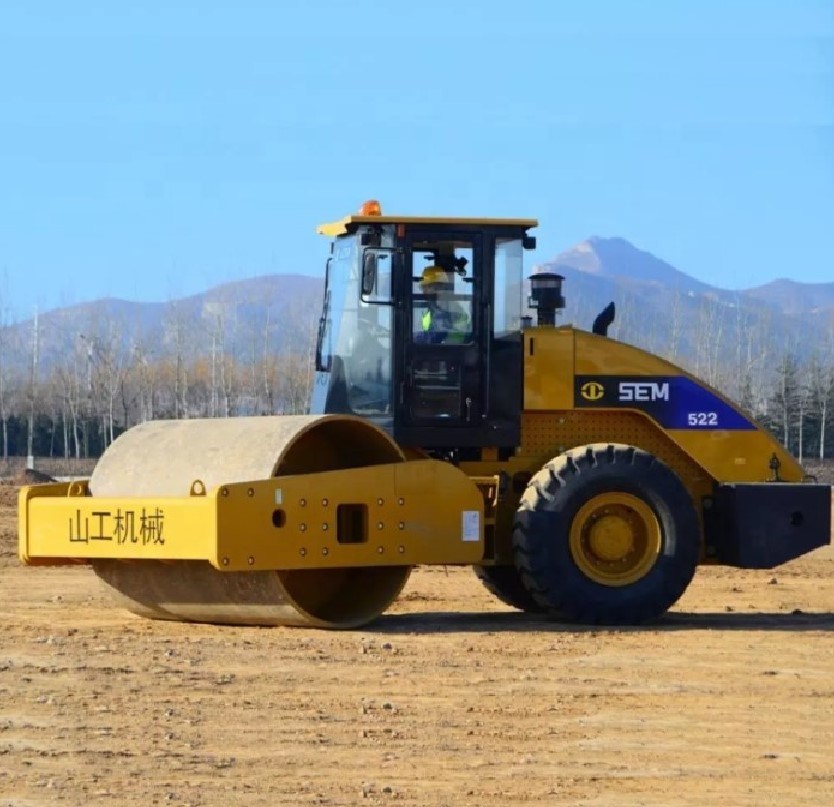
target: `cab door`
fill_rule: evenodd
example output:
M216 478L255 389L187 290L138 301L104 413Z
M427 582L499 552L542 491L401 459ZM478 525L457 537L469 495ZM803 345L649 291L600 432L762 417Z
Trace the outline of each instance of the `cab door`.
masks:
M420 230L414 229L406 237L404 253L404 303L401 320L403 333L398 411L398 438L405 443L437 448L482 445L484 437L481 433L486 413L486 347L483 295L483 237L481 233ZM440 293L423 282L427 275L446 275Z

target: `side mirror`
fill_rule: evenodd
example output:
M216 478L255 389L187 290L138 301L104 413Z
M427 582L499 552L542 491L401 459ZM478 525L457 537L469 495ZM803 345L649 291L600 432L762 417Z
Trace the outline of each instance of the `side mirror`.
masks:
M315 370L319 372L330 372L331 366L331 355L327 355L325 362L323 354L324 343L328 325L328 321L324 315L319 320L315 354Z
M377 254L371 251L366 251L363 260L362 285L362 295L366 296L370 295L374 292L376 285L378 258Z
M391 284L392 258L393 250L389 248L377 247L365 248L362 259L361 294L362 302L380 305L392 305Z
M523 249L528 250L532 250L536 248L536 236L531 236L525 235L522 240Z

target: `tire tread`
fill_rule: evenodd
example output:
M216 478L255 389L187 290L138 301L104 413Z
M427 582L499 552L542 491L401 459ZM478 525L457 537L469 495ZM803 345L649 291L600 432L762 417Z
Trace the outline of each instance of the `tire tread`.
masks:
M608 443L584 446L565 453L548 462L530 480L517 513L513 532L514 560L522 586L542 610L585 624L639 624L660 616L681 596L691 580L700 555L700 530L691 500L683 485L669 468L646 451L633 446ZM618 482L639 495L655 501L655 510L667 530L674 530L673 553L661 555L656 564L641 581L621 587L607 587L585 578L575 565L566 572L564 564L566 549L554 546L554 541L568 541L563 510L586 489L591 491L600 479L615 486ZM559 535L550 535L554 522L559 526Z

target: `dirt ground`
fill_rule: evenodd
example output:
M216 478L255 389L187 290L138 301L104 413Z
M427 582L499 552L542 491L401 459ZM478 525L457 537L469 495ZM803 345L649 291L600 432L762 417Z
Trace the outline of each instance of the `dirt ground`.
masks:
M16 504L12 487L0 488L0 807L66 804L301 805L402 804L423 807L537 805L651 806L694 805L817 807L834 803L834 552L828 548L772 572L748 572L718 568L700 569L686 596L660 624L642 629L590 630L555 624L511 611L490 597L468 569L419 569L390 613L369 628L350 632L221 627L145 621L110 606L92 573L83 567L23 568L16 559Z

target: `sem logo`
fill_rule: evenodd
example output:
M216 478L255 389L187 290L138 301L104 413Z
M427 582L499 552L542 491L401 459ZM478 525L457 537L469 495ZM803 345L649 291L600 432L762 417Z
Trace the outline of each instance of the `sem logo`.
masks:
M669 382L660 383L656 382L621 382L619 385L619 400L622 401L646 402L663 401L670 401Z
M580 393L583 398L589 401L596 401L601 399L604 394L604 386L598 382L592 381L583 384L580 388Z

